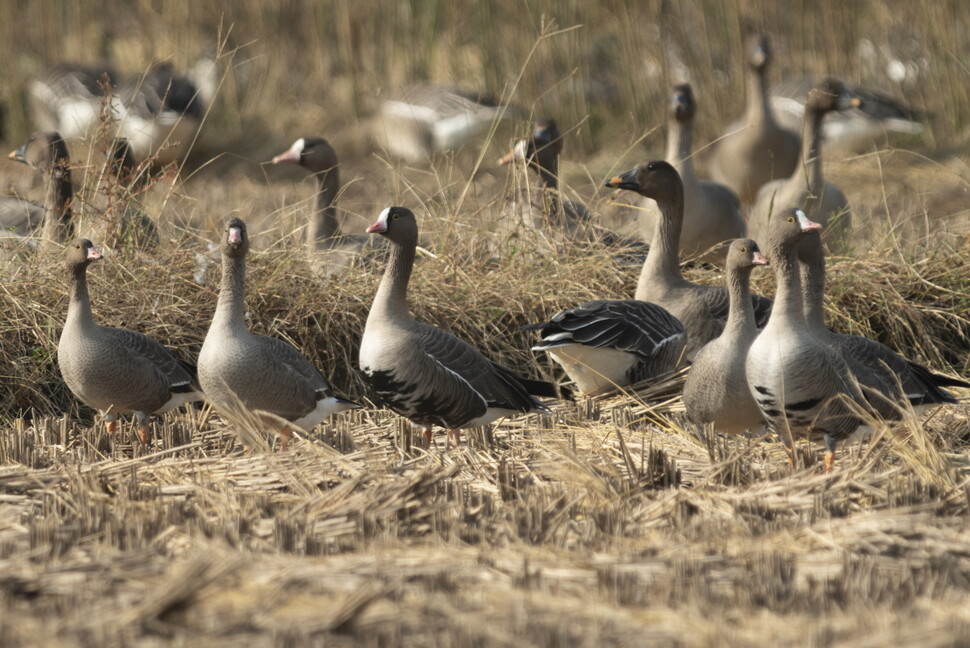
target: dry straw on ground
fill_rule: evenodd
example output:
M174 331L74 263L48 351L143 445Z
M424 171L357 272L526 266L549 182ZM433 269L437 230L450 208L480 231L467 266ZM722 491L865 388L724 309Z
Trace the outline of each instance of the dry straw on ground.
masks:
M66 304L66 278L57 261L27 252L0 264L0 646L214 645L737 646L958 646L970 642L970 406L962 404L878 427L872 438L847 445L834 475L820 475L815 446L799 446L800 468L792 472L777 441L714 437L702 443L686 425L678 392L683 375L617 396L586 399L466 435L460 448L421 449L398 417L378 408L344 413L298 439L289 452L240 455L234 431L207 407L159 418L149 447L134 444L131 431L110 439L61 384L54 354ZM529 234L495 254L488 237L514 173L490 165L527 119L504 125L485 146L438 159L428 168L402 166L372 148L368 120L381 96L410 79L477 80L496 95L512 94L528 113L553 115L568 132L563 191L591 206L601 226L622 224L601 179L660 151L664 88L687 72L703 102L697 142L709 142L740 109L742 25L775 33L781 58L776 75L833 70L852 80L883 86L887 52L917 66L919 75L896 90L930 113L931 135L828 163L825 172L845 190L856 211L858 249L851 258L831 259L827 310L833 327L877 338L939 371L966 376L970 368L970 235L967 223L967 135L970 14L956 1L915 9L904 3L823 3L785 13L774 3L479 3L467 11L447 3L402 3L389 12L372 2L235 4L232 19L201 3L167 3L158 10L103 0L92 8L15 2L0 8L0 47L10 68L3 97L11 150L30 127L19 98L25 81L54 59L94 60L98 47L135 70L169 55L185 68L206 44L221 41L219 95L181 181L161 180L137 198L160 225L163 245L151 254L117 249L89 272L98 321L140 330L194 358L214 307L216 263L202 286L193 281L200 255L229 214L245 218L256 238L247 304L252 329L292 341L353 397L367 398L355 367L356 347L381 268L363 266L336 282L309 272L298 237L315 189L299 172L262 166L299 135L322 134L333 141L344 162L341 208L345 229L358 232L389 203L416 207L424 236L411 294L415 314L454 331L520 371L556 375L518 327L588 298L632 295L637 269L595 243L550 253ZM91 142L76 151L82 215L93 220L101 143ZM37 193L29 173L11 163L3 167L4 188ZM693 268L689 277L710 284L724 279L715 269ZM771 294L771 277L756 272L755 289Z

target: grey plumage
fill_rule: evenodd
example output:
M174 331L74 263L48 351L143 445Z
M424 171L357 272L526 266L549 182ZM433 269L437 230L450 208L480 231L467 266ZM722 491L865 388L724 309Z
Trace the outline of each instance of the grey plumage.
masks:
M101 412L111 432L118 413L134 413L138 423L138 434L142 442L147 442L148 416L154 413L163 413L184 403L199 400L204 396L195 388L190 365L180 362L170 351L154 340L136 331L102 326L95 322L91 311L86 278L87 266L102 257L89 240L79 239L67 247L68 270L73 283L66 321L58 344L58 364L65 382L78 399Z
M250 333L244 320L245 262L249 247L249 240L244 221L234 217L228 223L221 241L222 275L218 303L199 357L199 381L208 398L219 412L236 424L245 444L251 445L250 430L243 422L247 414L255 414L262 424L282 434L281 449L285 449L292 426L310 430L327 417L337 412L359 406L336 393L321 373L295 348L283 341ZM281 424L275 416L285 420L288 424ZM262 411L273 416L261 416Z
M702 346L719 335L727 319L729 300L725 286L703 286L685 280L680 271L678 252L681 224L683 219L684 189L678 173L668 161L644 161L633 169L606 182L606 186L635 191L656 201L661 214L654 231L651 246L640 275L635 295L636 299L657 304L665 308L682 323L688 335L687 358L692 359ZM753 294L752 299L759 328L766 321L771 308L771 300Z
M730 303L729 315L723 332L700 350L691 366L683 391L683 398L688 417L694 423L700 425L711 424L716 432L741 433L759 428L763 423L763 416L748 387L745 365L749 349L758 334L749 288L750 275L753 268L768 263L755 242L750 239L739 239L732 242L726 260L727 281Z

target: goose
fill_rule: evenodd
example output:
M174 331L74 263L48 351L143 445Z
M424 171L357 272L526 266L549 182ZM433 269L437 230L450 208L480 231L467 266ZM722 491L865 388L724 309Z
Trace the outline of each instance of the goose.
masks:
M775 118L768 99L766 73L772 59L770 45L765 35L755 35L748 40L748 66L750 70L747 79L746 108L744 117L739 121L732 123L718 141L711 164L711 174L713 179L731 188L745 206L753 203L760 187L775 179L789 177L799 162L800 140L798 133L799 118L794 129L780 126Z
M73 206L74 192L71 177L70 161L67 146L59 133L51 131L38 131L31 134L26 143L8 155L8 158L25 164L47 176L47 196L44 203L43 216L39 229L43 246L48 247L65 242L72 235L74 227L73 219L74 215ZM37 231L36 211L27 207L28 219L17 222L4 222L4 228L25 236Z
M128 138L138 160L150 160L160 166L183 160L193 142L205 112L205 107L194 82L176 73L170 63L161 63L151 66L144 74L122 78L107 65L79 65L62 63L55 65L29 84L27 94L33 120L43 130L58 130L68 139L84 137L99 128L103 115L112 121L114 134ZM104 107L105 96L109 102L108 108Z
M72 393L83 403L98 410L106 422L107 433L116 431L118 414L133 413L136 417L138 438L145 445L148 441L150 415L163 413L187 403L203 399L203 395L194 384L194 367L177 359L171 352L152 338L135 331L98 325L92 314L86 277L88 266L103 257L89 239L78 239L68 246L66 254L71 290L66 320L59 340L57 360L63 379Z
M726 260L727 283L730 303L727 322L721 335L704 346L694 359L683 388L683 400L689 420L699 426L711 425L716 432L739 434L760 428L764 421L761 411L750 392L745 371L745 361L751 345L758 335L749 288L750 274L755 267L769 264L753 239L736 239L730 245Z
M823 178L821 152L821 124L826 114L847 109L859 103L859 99L849 94L841 82L832 78L826 78L811 91L807 99L802 142L802 161L788 179L775 180L762 187L749 214L749 233L756 241L765 239L772 212L789 205L795 205L803 209L810 219L823 225L823 240L833 252L846 252L851 228L851 212L846 197L840 189Z
M473 346L442 329L417 321L410 312L407 303L407 287L413 267L418 237L418 228L415 214L405 207L385 208L366 232L380 235L390 240L390 251L385 271L367 318L360 347L359 366L379 401L424 430L430 447L433 425L444 426L457 442L461 428L483 426L503 416L548 409L536 396L569 398L569 391L551 383L523 378L489 360Z
M682 360L687 342L687 335L682 324L664 308L648 302L633 300L595 300L555 314L549 321L525 326L522 330L540 330L541 342L532 347L532 351L546 351L563 369L584 395L600 394L666 374L676 369Z
M766 247L767 255L775 269L776 283L776 301L768 323L751 345L745 364L749 389L771 430L781 436L794 466L793 440L796 436L821 434L827 447L824 459L825 472L832 472L838 442L850 436L861 424L853 405L864 406L865 401L842 356L815 336L807 326L803 311L801 283L797 265L797 246L810 232L822 228L798 208L776 210L771 216Z
M850 153L869 150L880 141L884 142L888 133L897 133L916 136L923 132L925 126L919 121L925 117L921 112L906 105L901 101L883 92L849 84L846 91L860 99L859 105L846 110L827 114L822 123L822 139L825 150L831 153L839 152ZM789 78L771 88L770 102L772 110L780 123L796 130L803 121L806 108L805 97L815 84L812 78Z
M884 344L861 336L836 333L825 326L823 304L825 280L825 261L821 239L817 232L810 232L798 246L799 270L802 284L804 317L809 330L814 336L840 353L855 378L859 383L869 404L883 419L892 420L901 418L903 404L908 401L913 407L921 408L939 404L951 404L959 402L943 388L948 386L970 388L970 383L937 374L918 364L907 360Z
M668 162L660 160L642 162L634 168L605 182L605 186L634 191L657 202L661 216L656 223L649 252L643 265L635 294L637 300L651 302L665 308L683 324L688 336L687 357L691 361L702 346L721 333L727 318L729 301L727 289L723 286L703 286L685 280L681 273L678 258L680 228L683 219L684 187L677 170ZM771 300L753 294L755 317L759 327L763 326L771 309Z
M244 317L245 265L250 243L246 226L242 220L234 217L229 220L221 239L222 276L217 306L198 359L200 385L215 409L238 427L247 449L250 441L244 413L254 414L264 426L277 429L281 437L280 451L287 449L293 427L309 430L334 413L361 407L336 393L322 374L293 346L281 340L251 333L247 328ZM281 425L280 418L288 422Z
M339 164L337 154L328 141L320 137L302 137L293 142L288 150L272 158L272 164L293 164L303 167L317 179L318 187L316 206L309 219L306 234L306 244L317 271L327 276L335 276L346 271L368 242L369 237L341 234L335 203L340 187Z
M435 84L417 84L403 88L398 94L381 102L378 129L378 136L389 153L408 162L421 162L437 152L457 150L468 140L487 131L494 121L505 118L509 108L502 105L486 94L469 91L449 85Z
M677 169L684 187L684 211L680 236L680 255L689 258L701 257L708 261L723 262L729 240L745 236L746 226L741 213L739 200L732 190L722 184L697 178L692 156L693 122L696 111L696 103L690 84L675 85L670 97L667 148L665 159ZM640 212L641 232L653 232L657 222L662 216L656 202L646 199Z
M562 199L559 190L559 160L563 147L563 138L555 121L550 118L541 118L534 121L531 136L516 142L511 151L498 160L498 164L504 165L519 161L535 171L538 177L536 192L518 190L512 195L506 205L506 218L516 225L522 225L529 229L536 229L545 225L551 225L564 232L567 237L573 238L589 216L587 208L580 202ZM542 217L538 222L536 216Z

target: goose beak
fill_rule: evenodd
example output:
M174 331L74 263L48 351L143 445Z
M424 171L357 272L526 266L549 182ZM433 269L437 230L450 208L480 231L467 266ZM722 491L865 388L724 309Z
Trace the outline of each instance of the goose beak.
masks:
M770 265L769 260L760 252L755 251L752 256L752 263L756 265L761 265L766 266Z
M370 234L381 234L387 232L388 227L387 223L391 208L385 208L380 214L377 221L367 228L366 232Z
M299 164L300 160L300 154L291 149L272 158L272 163L275 164L290 163L295 164Z
M796 214L802 232L810 232L822 230L822 225L809 219L804 212L800 210L796 210Z
M8 154L8 158L19 162L26 163L26 145L24 145L19 148L13 151Z
M103 254L95 247L88 248L87 257L88 260L91 261L99 260L103 258Z
M237 245L242 243L242 232L240 228L236 227L230 227L228 231L228 243L230 244Z
M503 156L498 161L498 165L506 165L511 163L516 160L522 160L527 158L528 141L524 139L517 141L510 152Z
M640 184L637 178L637 169L632 169L624 173L604 182L604 186L621 189L632 190L636 190L640 188Z
M839 95L836 102L836 109L839 111L844 111L852 109L861 109L863 106L863 100L858 96L846 91Z

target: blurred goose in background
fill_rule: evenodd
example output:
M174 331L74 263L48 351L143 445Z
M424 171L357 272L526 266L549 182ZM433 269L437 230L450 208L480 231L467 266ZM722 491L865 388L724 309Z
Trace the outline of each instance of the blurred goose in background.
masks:
M889 420L900 419L905 401L914 407L958 403L956 399L943 388L948 386L970 388L970 383L933 373L925 367L907 360L884 344L861 336L836 333L825 325L824 314L825 262L821 238L817 232L810 232L797 247L802 292L804 317L810 332L823 342L839 352L863 390L863 394L874 410L883 418Z
M723 332L700 350L691 366L683 391L683 399L688 418L696 425L712 427L715 432L739 434L760 428L764 422L763 416L748 387L745 364L749 349L758 334L749 286L751 272L755 267L769 264L753 239L737 239L730 244L726 260L727 283L729 298L729 313Z
M826 448L824 463L826 472L832 472L838 442L850 436L860 425L854 405L866 406L858 384L841 355L814 335L807 325L803 312L801 283L797 263L797 247L810 232L820 229L820 225L810 220L802 209L776 209L771 215L766 246L767 255L776 271L776 300L768 323L751 345L745 365L749 388L771 430L781 436L794 466L793 439L814 433L823 435Z
M139 161L151 160L159 166L183 160L194 140L205 111L205 106L194 83L186 77L177 75L170 63L152 65L144 74L122 79L107 65L56 64L29 85L27 91L31 117L41 130L57 130L66 138L82 138L95 131L104 119L114 122L114 134L128 139ZM110 96L110 106L103 105L105 96Z
M281 340L254 334L248 330L245 320L245 272L249 241L245 223L236 217L228 221L221 240L222 277L217 306L198 359L200 384L215 408L236 426L245 447L255 445L254 432L246 422L247 416L253 416L265 427L276 430L281 436L280 450L286 450L294 426L308 431L334 413L360 407L335 392L321 373L293 346Z
M828 77L811 90L807 99L802 142L802 161L789 178L774 181L762 187L749 214L749 234L756 240L766 240L769 220L773 213L788 206L797 206L805 212L809 219L822 225L823 240L833 252L840 253L847 251L851 229L851 212L847 199L841 190L833 184L824 180L822 169L821 124L826 115L834 111L843 111L859 104L859 99L850 94L841 82Z
M391 244L387 266L367 318L360 347L360 367L379 401L424 430L430 446L433 425L444 426L457 440L461 428L483 426L501 417L549 409L533 396L569 397L569 392L551 383L523 378L486 358L479 350L443 329L416 321L407 307L407 288L413 267L418 237L418 227L414 213L405 207L389 207L382 211L378 219L367 231L387 238Z
M676 169L665 160L644 161L628 172L604 182L606 186L634 191L655 201L660 211L660 216L652 233L652 241L639 278L635 299L659 304L680 320L688 334L687 358L692 359L705 344L719 335L723 329L729 313L729 297L725 286L705 286L686 281L680 272L678 251L681 226L684 216L684 186ZM753 294L755 317L759 327L763 326L771 309L771 300Z
M502 166L518 161L535 171L538 177L536 190L531 191L527 188L516 189L505 205L505 222L511 221L513 227L521 226L533 230L549 225L572 239L590 215L587 209L580 201L563 200L559 189L559 160L563 147L563 138L554 119L542 118L534 121L532 134L528 137L517 141L512 150L498 160Z
M185 403L201 400L203 395L194 384L194 367L177 359L171 352L152 338L132 330L100 326L95 322L92 314L85 272L89 264L103 257L88 239L79 239L67 247L67 268L72 283L66 321L58 343L58 364L66 385L80 401L98 410L105 421L108 433L115 432L119 413L132 413L136 416L138 437L143 444L148 442L148 416L166 412Z
M745 235L746 228L738 198L727 186L711 181L699 180L695 174L692 153L693 122L696 111L696 104L690 84L675 85L670 96L666 159L678 172L683 183L684 205L683 223L680 235L680 255L686 258L700 257L708 261L723 261L729 241ZM654 200L645 200L640 211L641 231L652 233L658 221L662 216L659 208Z
M287 151L272 158L272 164L293 164L303 167L317 179L318 185L316 204L309 217L306 233L306 244L316 271L326 276L335 276L344 272L353 264L355 257L361 253L363 246L368 243L369 237L339 233L340 227L335 204L340 188L339 162L336 152L326 139L318 137L303 137L296 140Z
M773 59L768 39L763 35L755 35L748 40L748 72L745 114L742 119L729 125L717 143L711 165L711 175L717 181L731 188L745 205L750 205L755 199L759 188L774 179L789 177L799 162L800 138L798 134L802 119L797 120L794 129L780 126L775 119L769 103L767 87L767 69Z
M887 133L918 135L924 131L924 125L918 121L924 118L923 114L885 93L850 85L845 88L850 95L859 99L859 103L844 110L828 113L822 123L823 146L828 151L850 153L871 150L874 145L885 143ZM798 78L785 81L772 86L770 99L772 110L783 127L796 129L803 122L806 108L805 98L817 83L809 78Z
M42 245L46 247L66 241L74 231L74 211L73 207L74 191L71 178L70 159L67 147L59 133L38 131L31 134L26 143L8 155L10 159L26 164L46 176L47 193L41 221L37 223L36 210L32 204L25 205L22 210L15 209L4 215L3 228L22 236L40 233Z
M406 87L396 95L384 100L381 104L377 127L379 140L389 153L408 162L419 162L427 160L432 154L443 151L457 150L468 140L486 132L494 121L507 117L510 110L486 94L467 91L453 86L434 84L419 84Z

